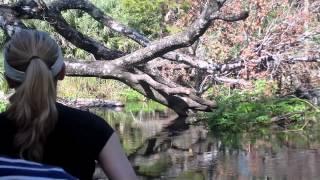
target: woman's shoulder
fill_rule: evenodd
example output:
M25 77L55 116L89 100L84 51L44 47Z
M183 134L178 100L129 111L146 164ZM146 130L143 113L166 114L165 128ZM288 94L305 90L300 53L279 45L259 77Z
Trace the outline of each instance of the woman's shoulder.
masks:
M67 115L80 116L89 116L93 114L91 112L82 110L68 106L65 105L60 103L56 103L56 106L59 113L62 113Z
M61 131L65 133L74 137L87 147L91 147L92 152L96 157L105 144L114 132L113 128L102 118L90 112L81 110L63 105L58 103L57 107L59 115L59 119L58 121L56 130Z
M95 121L106 122L104 119L88 111L82 110L64 105L59 103L57 103L57 108L59 115L59 119L64 119L64 121L77 121L71 123L77 123L75 122L82 123L94 123Z

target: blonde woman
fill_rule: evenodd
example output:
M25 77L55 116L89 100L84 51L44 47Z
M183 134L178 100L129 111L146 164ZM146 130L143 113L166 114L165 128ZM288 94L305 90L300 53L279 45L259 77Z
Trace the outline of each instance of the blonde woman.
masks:
M15 92L9 99L10 103L7 111L0 115L0 155L16 158L22 158L28 160L61 167L70 174L80 179L91 179L95 168L95 160L99 161L104 171L110 179L138 179L122 149L116 134L110 126L101 118L93 114L68 107L56 102L56 88L58 80L63 80L65 75L65 67L61 50L55 41L46 33L33 30L22 30L14 35L4 48L4 60L5 76L8 82L10 88L14 88Z

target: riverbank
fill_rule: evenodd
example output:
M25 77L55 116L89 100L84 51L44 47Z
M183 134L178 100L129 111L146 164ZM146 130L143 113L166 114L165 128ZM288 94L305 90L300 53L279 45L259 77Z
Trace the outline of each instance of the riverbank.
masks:
M215 131L248 132L258 130L261 128L267 128L285 131L302 131L313 126L315 124L319 123L318 119L320 119L320 111L319 107L306 99L299 98L293 95L295 94L287 95L280 95L276 93L277 88L266 81L257 81L254 88L247 90L241 90L237 89L231 90L220 89L219 94L216 98L219 107L211 113L208 113L202 116L208 123L210 128Z

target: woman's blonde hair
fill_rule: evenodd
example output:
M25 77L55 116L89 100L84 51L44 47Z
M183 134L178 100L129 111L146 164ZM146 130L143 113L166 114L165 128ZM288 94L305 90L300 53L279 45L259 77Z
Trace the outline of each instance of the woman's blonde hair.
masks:
M4 51L4 59L9 66L19 71L24 72L24 79L20 82L13 79L8 76L9 81L15 81L15 84L19 84L15 87L15 93L9 98L10 104L7 111L8 118L14 121L17 131L14 138L14 145L20 153L20 157L25 159L42 162L44 147L48 136L55 126L58 116L56 105L56 79L49 69L61 55L60 48L54 40L46 33L33 30L22 30L16 33L6 45Z

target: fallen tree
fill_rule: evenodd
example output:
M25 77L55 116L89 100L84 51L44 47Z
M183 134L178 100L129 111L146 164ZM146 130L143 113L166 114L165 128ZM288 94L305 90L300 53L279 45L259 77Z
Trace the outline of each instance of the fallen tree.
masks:
M216 20L221 20L230 22L242 20L248 18L248 12L241 12L231 16L226 16L220 11L226 0L208 0L203 8L201 15L183 32L154 41L150 40L136 31L116 21L96 7L90 1L84 0L55 0L51 1L41 0L21 0L15 3L4 4L0 5L0 26L9 38L16 32L26 27L21 20L24 19L37 19L48 22L55 30L58 33L77 47L93 54L96 60L88 62L84 61L74 60L66 62L67 68L67 75L72 76L96 77L119 80L145 96L162 104L172 109L180 115L186 115L191 111L209 111L217 106L215 102L201 97L201 93L192 88L183 86L177 83L164 78L158 73L150 69L151 61L155 60L159 61L166 60L184 64L189 67L203 70L210 73L223 70L224 71L243 66L241 62L234 64L227 65L223 64L215 64L175 51L179 49L190 46L212 26ZM135 41L144 47L129 54L116 50L112 50L108 48L101 43L83 34L68 24L60 12L69 9L78 9L86 12L96 20L113 31L121 34Z

